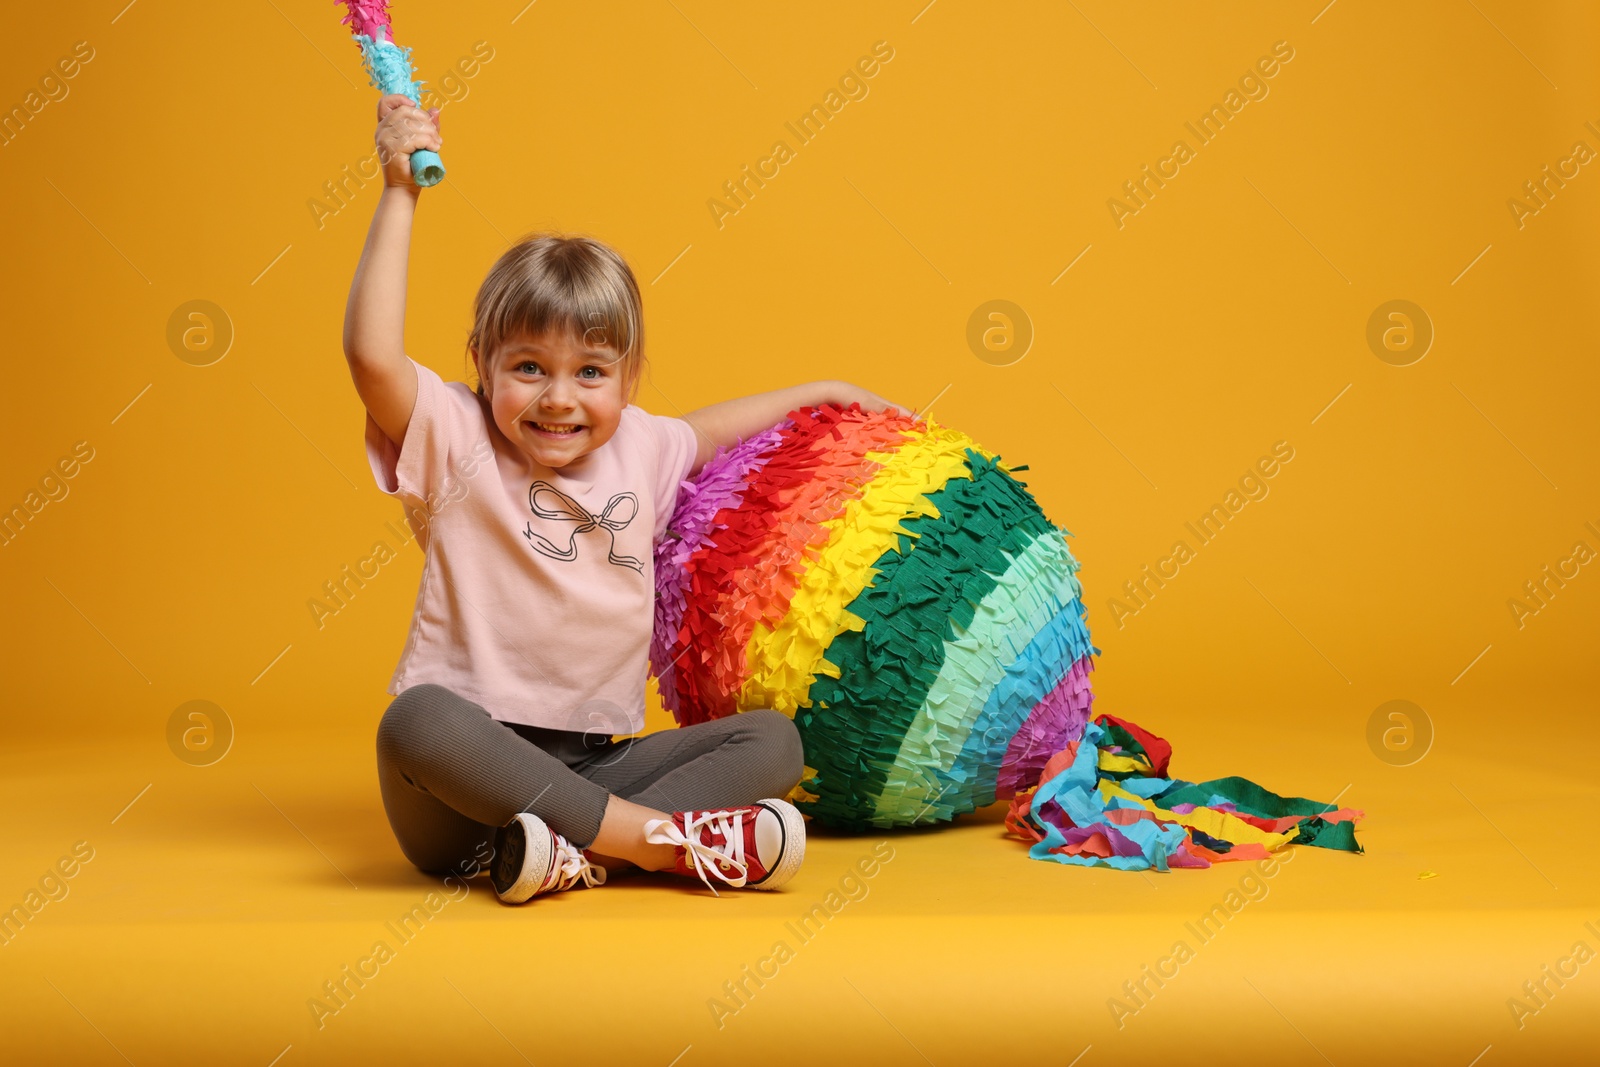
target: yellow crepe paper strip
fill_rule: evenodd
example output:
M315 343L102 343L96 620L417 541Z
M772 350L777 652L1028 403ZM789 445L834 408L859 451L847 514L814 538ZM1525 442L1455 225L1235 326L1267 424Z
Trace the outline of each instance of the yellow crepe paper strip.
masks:
M868 453L868 458L883 464L860 494L848 501L842 514L823 523L828 536L804 572L782 619L774 626L758 621L747 648L748 676L738 698L740 708L771 707L791 716L800 705L809 707L808 690L818 673L839 677L838 668L825 660L825 650L841 632L862 630L866 622L846 609L879 572L872 565L890 550L899 551L900 538L913 536L899 524L916 516L938 517L938 509L928 498L952 478L971 478L966 456L968 448L1003 467L997 456L978 445L965 433L938 426L930 416L927 432L891 453Z
M1101 748L1098 754L1097 766L1101 770L1116 772L1129 772L1142 776L1149 776L1152 769L1149 759L1140 755L1115 755Z
M739 693L750 677L749 645L759 625L778 623L789 609L802 572L830 538L826 523L841 514L847 500L857 497L881 468L880 460L921 436L911 420L899 416L885 419L854 412L838 420L825 442L813 443L808 478L775 491L776 519L759 544L744 547L750 555L747 565L728 571L726 592L709 613L718 626L712 657L703 659L714 682L714 715L754 706L737 702Z
M1114 797L1132 801L1150 811L1163 820L1172 821L1234 844L1259 843L1269 851L1274 851L1284 846L1295 836L1295 832L1277 833L1262 830L1238 818L1230 813L1197 806L1188 814L1175 813L1158 807L1153 803L1121 788L1114 780L1102 778L1097 785L1101 795L1108 800Z

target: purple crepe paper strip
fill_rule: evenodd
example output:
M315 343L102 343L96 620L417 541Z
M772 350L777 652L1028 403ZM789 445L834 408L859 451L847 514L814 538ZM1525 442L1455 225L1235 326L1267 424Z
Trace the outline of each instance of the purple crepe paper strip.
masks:
M673 652L683 621L690 576L686 564L693 554L713 539L718 528L714 519L723 509L738 506L749 476L762 468L770 457L766 454L779 442L784 432L794 428L793 420L786 420L741 442L731 449L721 450L707 462L696 477L680 483L678 499L665 536L655 548L656 617L650 652L652 672L656 675L663 706L676 714L680 709Z
M1037 784L1044 766L1054 754L1080 738L1089 719L1093 697L1087 674L1093 665L1090 656L1085 656L1075 662L1061 682L1034 707L1009 743L997 777L996 796L1002 800Z

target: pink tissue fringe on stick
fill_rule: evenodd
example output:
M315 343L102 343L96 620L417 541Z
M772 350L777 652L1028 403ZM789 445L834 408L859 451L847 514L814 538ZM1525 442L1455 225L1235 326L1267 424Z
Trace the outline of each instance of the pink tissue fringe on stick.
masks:
M341 20L341 24L349 24L353 34L367 36L375 41L392 39L391 23L388 11L388 0L333 0L337 4L343 4L349 11Z

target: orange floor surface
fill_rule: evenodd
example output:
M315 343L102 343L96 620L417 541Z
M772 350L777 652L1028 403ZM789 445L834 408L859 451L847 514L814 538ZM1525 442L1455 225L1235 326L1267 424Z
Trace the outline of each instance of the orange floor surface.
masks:
M466 1062L500 1064L988 1063L1099 1064L1115 1062L1508 1064L1584 1062L1593 1053L1600 982L1574 944L1600 945L1595 859L1581 815L1597 801L1593 777L1535 749L1483 746L1398 769L1349 754L1345 739L1286 724L1260 753L1277 767L1218 767L1223 749L1177 750L1173 772L1191 778L1250 771L1264 784L1361 807L1363 855L1293 848L1268 877L1250 863L1160 874L1093 870L1033 860L1003 829L1001 804L942 828L850 836L812 826L803 871L781 892L710 892L670 875L637 876L505 907L482 878L451 886L408 867L393 840L377 793L369 732L244 734L215 766L186 767L151 740L9 749L4 756L5 847L0 881L12 905L64 856L75 873L0 950L0 1018L7 1062L313 1064ZM1551 783L1542 794L1513 785L1535 774ZM1528 998L1523 982L1544 983L1543 1002Z

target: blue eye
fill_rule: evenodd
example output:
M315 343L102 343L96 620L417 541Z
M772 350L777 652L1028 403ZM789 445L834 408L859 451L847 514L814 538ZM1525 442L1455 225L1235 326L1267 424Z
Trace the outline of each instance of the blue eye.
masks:
M589 381L602 380L605 376L604 371L597 365L590 364L580 368L580 376ZM539 373L539 364L532 361L523 361L512 368L517 372L522 373L528 368L532 368L532 373ZM585 376L584 372L593 371L595 374Z

